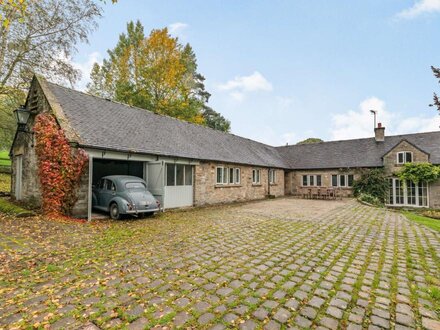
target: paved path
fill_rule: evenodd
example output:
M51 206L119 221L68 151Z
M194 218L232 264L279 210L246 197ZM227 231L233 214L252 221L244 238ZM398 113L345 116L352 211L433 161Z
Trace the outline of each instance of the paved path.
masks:
M439 279L440 261L440 234L404 219L399 213L366 207L351 201L335 202L280 199L235 206L229 206L167 213L151 219L115 222L101 221L92 225L36 219L21 220L2 217L0 222L0 328L49 327L53 329L99 328L158 329L165 328L220 329L229 328L252 329L308 328L331 329L440 329L439 315L440 297Z

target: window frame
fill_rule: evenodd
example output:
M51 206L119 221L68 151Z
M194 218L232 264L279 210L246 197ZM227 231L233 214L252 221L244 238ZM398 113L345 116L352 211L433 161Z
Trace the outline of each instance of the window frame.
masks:
M261 170L259 169L253 169L252 172L252 184L255 185L261 185Z
M322 187L322 174L310 174L306 175L302 175L302 186L305 187ZM304 181L306 181L306 184L304 184ZM319 181L319 185L318 186L318 181ZM319 180L318 179L319 177ZM304 180L305 179L307 180ZM314 184L311 184L312 183Z
M331 182L331 186L333 187L342 188L352 188L353 186L354 178L354 174L332 174ZM344 185L341 184L341 180L342 176L343 178ZM334 179L336 176L336 186L334 180ZM350 182L351 180L351 185L350 186Z
M183 164L177 163L166 163L165 178L165 186L171 187L175 187L180 186L178 187L187 186L193 186L194 182L193 181L193 174L194 176L192 165ZM182 184L177 185L177 167L178 165L183 167L182 172ZM173 175L174 177L173 184L168 184L168 166L172 166L173 168ZM186 184L186 176L187 172L185 168L190 167L191 179L191 184Z
M276 184L277 175L277 171L274 169L270 169L269 172L269 183L273 185Z
M230 186L239 185L241 182L241 169L236 167L229 167L220 165L216 167L215 175L216 185L226 186ZM219 179L219 170L221 174Z
M409 151L400 151L396 153L396 164L401 165L408 163L412 163L414 158L413 157L413 152ZM401 154L402 156L402 162L400 162L399 157ZM411 160L409 162L408 159L407 155L410 155Z

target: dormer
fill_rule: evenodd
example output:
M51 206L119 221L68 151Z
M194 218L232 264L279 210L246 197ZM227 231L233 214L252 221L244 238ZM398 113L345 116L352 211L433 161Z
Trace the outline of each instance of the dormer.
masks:
M382 157L385 170L389 173L394 173L400 170L400 169L405 163L420 162L429 162L430 155L426 152L415 145L408 141L403 139L397 144L392 148Z

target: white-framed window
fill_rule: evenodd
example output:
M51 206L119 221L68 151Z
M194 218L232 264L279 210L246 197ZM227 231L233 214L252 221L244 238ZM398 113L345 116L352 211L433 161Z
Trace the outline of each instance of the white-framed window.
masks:
M241 180L241 172L240 168L235 168L235 184L240 184Z
M353 174L347 174L343 175L332 175L332 186L335 187L351 187L353 186L354 176Z
M321 186L322 184L322 176L320 175L303 175L302 178L302 185L305 186Z
M252 183L255 184L260 184L261 180L260 179L261 170L259 169L253 169L252 172Z
M241 173L240 168L218 166L216 169L216 184L219 185L229 185L240 184L241 178Z
M404 151L400 151L402 152L397 152L396 156L396 160L397 164L402 164L409 163L413 162L413 154L412 152Z
M277 177L277 173L275 169L270 169L269 172L269 180L270 184L275 184L276 182Z
M193 170L191 165L175 164L166 164L166 186L175 186L192 185L193 177Z

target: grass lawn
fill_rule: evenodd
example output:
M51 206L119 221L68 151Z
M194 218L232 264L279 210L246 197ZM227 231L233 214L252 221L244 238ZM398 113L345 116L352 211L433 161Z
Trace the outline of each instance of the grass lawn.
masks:
M440 220L427 217L410 212L404 210L403 214L409 219L413 221L426 226L439 232L440 232Z
M9 158L8 151L0 151L0 166L10 166L11 164L11 162Z

